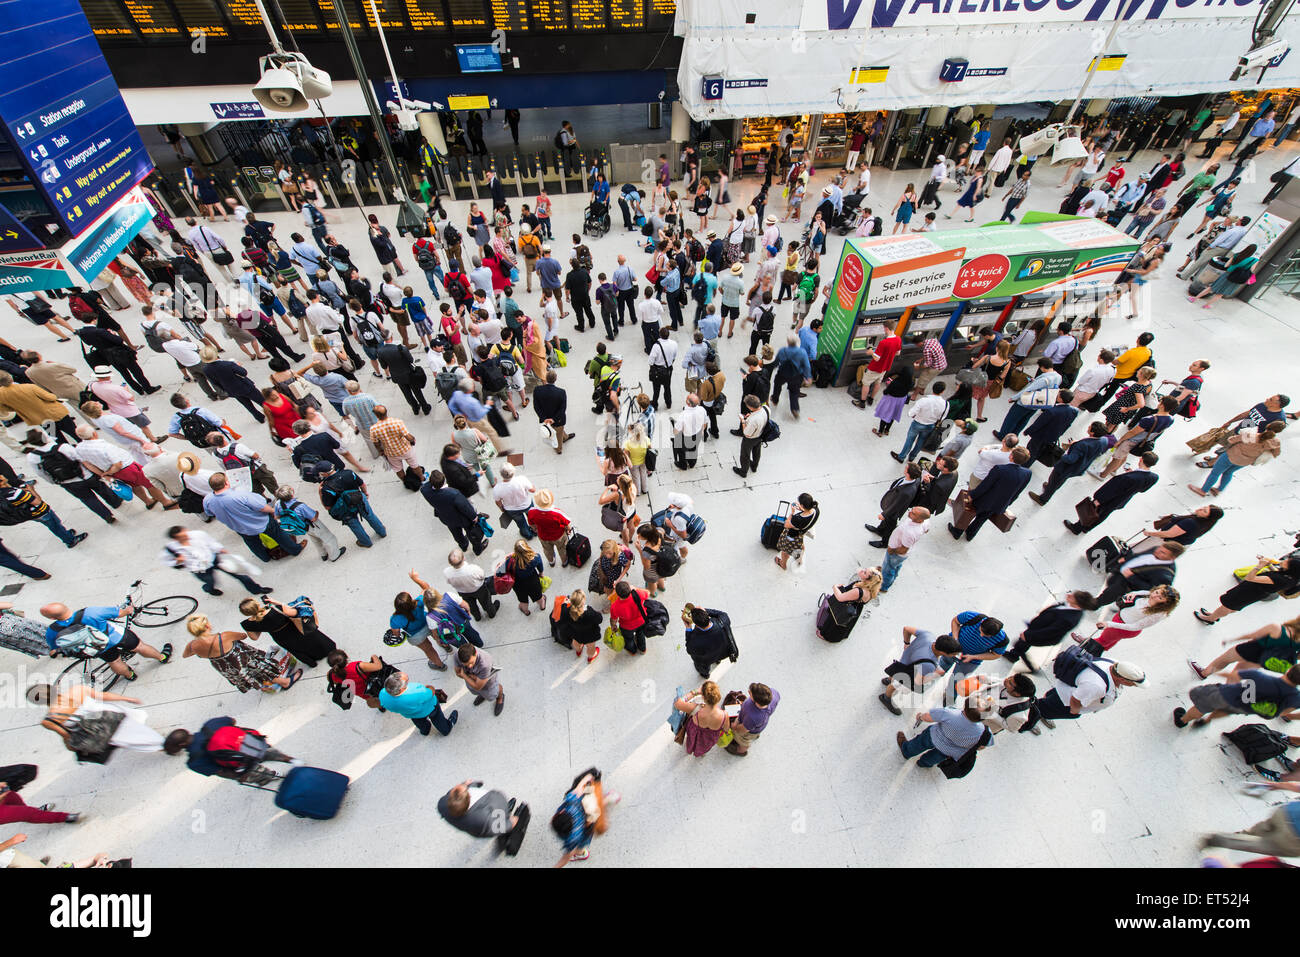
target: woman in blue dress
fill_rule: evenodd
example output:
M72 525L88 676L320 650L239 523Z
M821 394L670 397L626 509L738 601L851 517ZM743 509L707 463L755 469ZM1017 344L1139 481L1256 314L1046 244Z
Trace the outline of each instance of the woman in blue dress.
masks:
M957 201L957 207L968 209L968 216L965 222L973 222L973 216L974 206L983 198L982 189L986 174L984 166L982 164L975 169L964 193ZM951 218L950 213L945 218Z
M917 206L918 198L913 183L909 183L893 211L896 215L895 226L892 234L896 234L906 229Z

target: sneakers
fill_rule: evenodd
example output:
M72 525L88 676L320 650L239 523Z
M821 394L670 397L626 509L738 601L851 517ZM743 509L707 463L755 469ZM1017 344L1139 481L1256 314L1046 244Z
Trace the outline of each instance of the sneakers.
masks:
M894 703L891 697L886 694L882 693L877 697L885 707L895 715L901 716L902 712L900 708Z
M70 549L73 548L88 537L88 533L78 533L74 531L73 534L74 536L71 542L67 543L66 547Z
M338 561L343 555L346 551L346 546L340 546L339 552L332 561Z
M170 643L165 643L160 652L161 657L159 658L161 664L167 664L171 660L173 651L173 645Z

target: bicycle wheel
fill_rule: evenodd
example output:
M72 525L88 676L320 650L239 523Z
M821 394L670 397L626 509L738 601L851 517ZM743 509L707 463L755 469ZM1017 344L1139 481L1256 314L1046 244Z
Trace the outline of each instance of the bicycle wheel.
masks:
M61 671L54 683L56 690L65 690L76 684L80 684L97 691L109 691L122 677L110 669L107 663L95 658L76 659Z
M131 619L131 626L142 628L157 628L178 622L190 614L197 608L198 602L193 596L181 595L174 595L152 600L137 608Z

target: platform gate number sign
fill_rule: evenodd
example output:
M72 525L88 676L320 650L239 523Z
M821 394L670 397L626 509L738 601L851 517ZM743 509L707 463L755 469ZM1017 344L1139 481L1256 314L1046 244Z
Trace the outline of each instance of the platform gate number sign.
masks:
M724 79L720 76L707 76L702 79L702 99L706 101L719 101L723 98L724 88Z

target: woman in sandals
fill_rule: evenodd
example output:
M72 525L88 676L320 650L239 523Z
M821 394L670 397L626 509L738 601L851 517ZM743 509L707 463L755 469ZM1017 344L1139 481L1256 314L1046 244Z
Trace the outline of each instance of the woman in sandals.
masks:
M304 674L303 668L298 668L289 675L283 674L279 663L270 653L246 644L247 635L242 631L214 632L209 619L204 614L193 614L186 621L186 628L194 638L184 649L182 657L196 656L208 660L216 671L241 693L256 689L269 692L275 687L286 689L293 686Z
M1227 643L1232 646L1203 668L1193 659L1188 660L1189 665L1198 678L1206 679L1228 669L1239 672L1245 669L1260 668L1281 672L1286 670L1300 659L1300 616L1284 623L1267 625Z
M588 663L593 661L600 655L601 627L604 618L600 612L588 606L585 591L578 589L571 593L566 607L561 613L557 625L558 632L575 651L576 656L581 657L585 649Z
M721 705L722 693L714 681L705 681L699 688L674 701L674 708L687 715L677 738L691 756L701 757L710 751L730 728L730 720Z
M1207 612L1203 607L1194 612L1194 618L1211 626L1227 615L1244 609L1274 594L1295 589L1300 585L1300 561L1289 556L1278 561L1257 555L1259 563L1234 586L1220 596L1220 605L1212 612Z
M820 516L818 502L807 492L800 494L785 521L784 528L777 542L778 555L773 560L783 570L787 570L788 561L792 556L801 567L803 565L804 538Z

